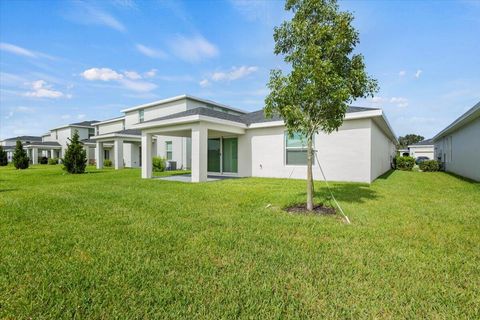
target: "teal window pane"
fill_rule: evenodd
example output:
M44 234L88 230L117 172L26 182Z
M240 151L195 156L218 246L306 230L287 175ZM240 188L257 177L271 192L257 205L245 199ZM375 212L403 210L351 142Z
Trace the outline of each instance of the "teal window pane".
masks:
M286 164L289 165L306 165L307 163L307 151L305 150L287 150L286 153Z
M295 133L291 135L288 134L288 132L285 133L286 141L286 146L287 148L291 147L298 148L306 148L307 146L307 140L305 136L299 133Z

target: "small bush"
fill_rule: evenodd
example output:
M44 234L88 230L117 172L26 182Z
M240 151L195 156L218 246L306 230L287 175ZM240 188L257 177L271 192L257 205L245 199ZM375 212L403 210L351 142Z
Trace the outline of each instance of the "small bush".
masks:
M47 164L48 162L48 158L46 157L41 157L39 163L42 164Z
M58 159L56 158L52 158L48 159L48 164L51 165L55 165L59 163Z
M166 167L166 159L162 157L153 157L152 162L153 171L156 172L161 172L165 171Z
M29 163L30 159L28 157L26 152L23 148L23 146L20 140L16 140L16 147L14 152L12 161L16 169L26 169L29 167Z
M105 159L104 162L104 166L107 167L111 167L112 165L112 161L109 159Z
M440 167L438 161L434 160L428 160L421 162L419 165L420 170L421 170L425 172L433 172L438 171Z
M407 156L397 156L396 159L396 169L406 171L411 171L413 168L415 164L415 161L413 157Z
M7 153L0 144L0 166L7 166L8 164L8 160Z

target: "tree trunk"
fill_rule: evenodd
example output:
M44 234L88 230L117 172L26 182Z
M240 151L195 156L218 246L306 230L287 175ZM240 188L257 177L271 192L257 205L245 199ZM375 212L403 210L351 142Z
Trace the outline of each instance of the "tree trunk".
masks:
M312 165L313 161L312 140L312 135L307 136L307 210L312 212L313 208L313 182Z

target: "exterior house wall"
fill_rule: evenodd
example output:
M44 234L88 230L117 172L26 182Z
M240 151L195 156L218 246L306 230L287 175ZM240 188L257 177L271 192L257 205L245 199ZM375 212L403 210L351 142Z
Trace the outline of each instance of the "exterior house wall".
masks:
M185 153L186 149L187 142L190 138L183 137L169 136L157 136L157 151L155 154L158 156L166 158L167 154L166 153L166 141L172 141L172 161L176 162L177 169L184 169L189 167L189 164L187 162L187 154Z
M434 147L432 144L431 146L427 145L428 146L410 146L409 149L410 156L415 158L422 157L427 157L432 160L433 158L434 160Z
M480 182L480 118L476 119L450 134L443 137L435 142L435 158L444 163L445 170Z
M104 124L97 125L98 129L98 134L105 134L113 132L120 131L124 129L123 123L124 123L123 119L113 122L109 122Z
M167 103L144 108L144 121L146 121L165 116L172 114L181 112L187 110L186 100L184 99ZM131 111L125 113L125 128L127 129L131 128L133 124L139 123L139 109Z
M338 181L371 182L371 134L371 119L346 120L338 131L330 134L320 133L315 136L314 145L320 162L328 180ZM285 164L285 126L264 128L248 129L245 135L239 136L239 176L247 176L306 179L307 165L295 166ZM314 179L319 180L323 179L316 160L313 169Z
M371 125L371 171L371 181L375 180L378 177L391 169L391 165L396 152L395 144L390 140L374 121L370 121Z
M136 168L140 167L140 143L132 143L124 142L123 147L124 157L124 161L125 167Z

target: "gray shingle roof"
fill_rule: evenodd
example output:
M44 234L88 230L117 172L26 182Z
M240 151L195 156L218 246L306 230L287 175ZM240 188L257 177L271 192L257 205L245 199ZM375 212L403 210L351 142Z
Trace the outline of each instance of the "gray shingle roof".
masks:
M15 137L4 139L4 141L14 141L18 140L23 141L42 141L42 137L36 136L19 136Z
M38 146L61 146L58 142L54 141L33 141L35 142L27 143L26 142L25 146L33 145Z
M203 107L199 107L194 109L190 109L185 111L145 121L143 123L179 118L194 115L202 115L216 118L226 120L242 123L249 125L249 124L266 122L277 121L281 120L281 116L275 115L271 118L265 117L263 109L241 115L235 115L224 112L214 110ZM378 108L352 107L348 107L347 113L361 112L363 111L378 110Z
M434 144L433 139L426 139L424 140L414 144L411 145L413 146L429 145L433 145Z
M96 120L92 120L90 121L84 121L75 123L71 123L70 126L92 126L93 123L100 122Z

